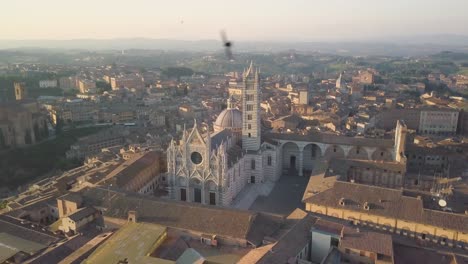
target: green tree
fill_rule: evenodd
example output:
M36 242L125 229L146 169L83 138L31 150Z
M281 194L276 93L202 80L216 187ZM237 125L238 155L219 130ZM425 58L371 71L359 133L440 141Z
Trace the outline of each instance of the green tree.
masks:
M192 69L185 67L169 67L167 68L162 70L162 73L168 77L174 77L178 79L178 80L183 76L190 76L194 73Z
M57 117L57 119L55 129L57 135L62 133L63 131L63 119L61 117Z
M27 129L24 137L25 141L26 144L32 144L32 137L31 132L28 128L28 131Z
M3 200L1 201L0 202L0 209L2 209L6 208L7 204L8 206L8 201L7 200Z
M1 130L0 128L0 149L5 148L6 146L5 138L3 132L2 128Z
M42 134L44 138L47 138L49 136L49 132L47 122L45 119L43 122L43 127L42 131L43 130Z
M108 83L104 81L96 81L96 86L97 92L98 94L102 94L103 92L112 90L111 85Z
M37 123L34 123L33 128L34 134L36 141L39 141L42 137L40 132L39 127Z

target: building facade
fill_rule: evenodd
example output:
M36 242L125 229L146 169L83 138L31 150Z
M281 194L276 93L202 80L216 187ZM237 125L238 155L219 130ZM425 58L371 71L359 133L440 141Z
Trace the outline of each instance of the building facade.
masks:
M178 200L196 202L205 204L229 206L241 190L248 184L263 183L266 177L273 181L279 177L279 169L276 161L278 156L276 147L268 142L261 143L261 135L259 111L260 91L260 82L259 71L251 65L244 73L242 99L243 113L234 107L235 103L232 97L228 100L228 108L221 113L214 124L215 133L203 135L196 123L191 131L184 131L181 139L178 143L172 141L167 151L169 188L171 198Z
M54 88L58 86L57 80L42 80L40 81L39 82L39 87L42 88Z
M368 161L378 161L383 164L392 163L400 165L406 162L404 146L406 141L406 126L402 123L398 123L396 131L397 135L395 140L388 140L361 138L352 138L322 133L313 133L309 135L299 135L291 133L262 133L260 122L260 78L258 70L251 65L243 74L242 113L234 107L233 97L228 100L228 108L221 113L214 124L214 134L207 133L203 134L197 124L189 131L184 130L182 137L178 142L173 140L167 150L168 185L171 199L225 206L232 205L237 195L248 184L260 184L277 181L282 174L304 176L311 172L316 165L336 159L362 159ZM394 174L384 174L378 178L389 177L384 181L399 187L402 183L403 171L399 168ZM357 178L359 173L354 169L353 176ZM399 179L393 179L398 175Z

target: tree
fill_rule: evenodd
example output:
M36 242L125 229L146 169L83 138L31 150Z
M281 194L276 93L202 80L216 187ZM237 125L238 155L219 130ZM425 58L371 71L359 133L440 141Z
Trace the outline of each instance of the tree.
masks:
M102 94L103 92L112 90L111 85L109 83L102 81L96 81L96 89L98 94Z
M193 75L193 70L189 68L185 67L169 67L167 68L162 70L162 73L168 77L174 77L178 79L178 80L183 76L189 76Z
M28 128L28 131L27 129L24 137L25 141L26 144L32 144L32 137L31 132Z
M38 124L36 123L34 123L33 128L34 134L36 141L38 141L42 138L41 135Z
M47 138L49 136L49 132L47 122L45 119L43 122L43 130L42 134L44 138Z
M56 133L57 135L62 133L63 131L63 119L61 117L57 117L56 125L55 127Z
M5 138L3 132L2 128L1 130L0 128L0 149L5 148L6 146Z

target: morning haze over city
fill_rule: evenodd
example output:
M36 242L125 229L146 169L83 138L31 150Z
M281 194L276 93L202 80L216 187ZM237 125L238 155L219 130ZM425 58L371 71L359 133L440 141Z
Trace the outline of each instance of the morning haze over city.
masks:
M0 2L0 161L0 263L145 263L204 264L241 263L289 264L354 263L358 264L468 263L468 15L468 2L460 0L331 1L214 1L106 0L94 1L24 0Z

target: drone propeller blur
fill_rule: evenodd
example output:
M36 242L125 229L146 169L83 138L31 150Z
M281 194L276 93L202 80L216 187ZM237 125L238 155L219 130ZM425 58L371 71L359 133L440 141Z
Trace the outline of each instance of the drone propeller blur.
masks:
M231 61L235 60L233 58L233 57L231 49L232 45L232 41L231 43L227 38L226 34L224 30L222 30L221 33L221 37L223 44L223 45L225 48L225 53L227 58Z

